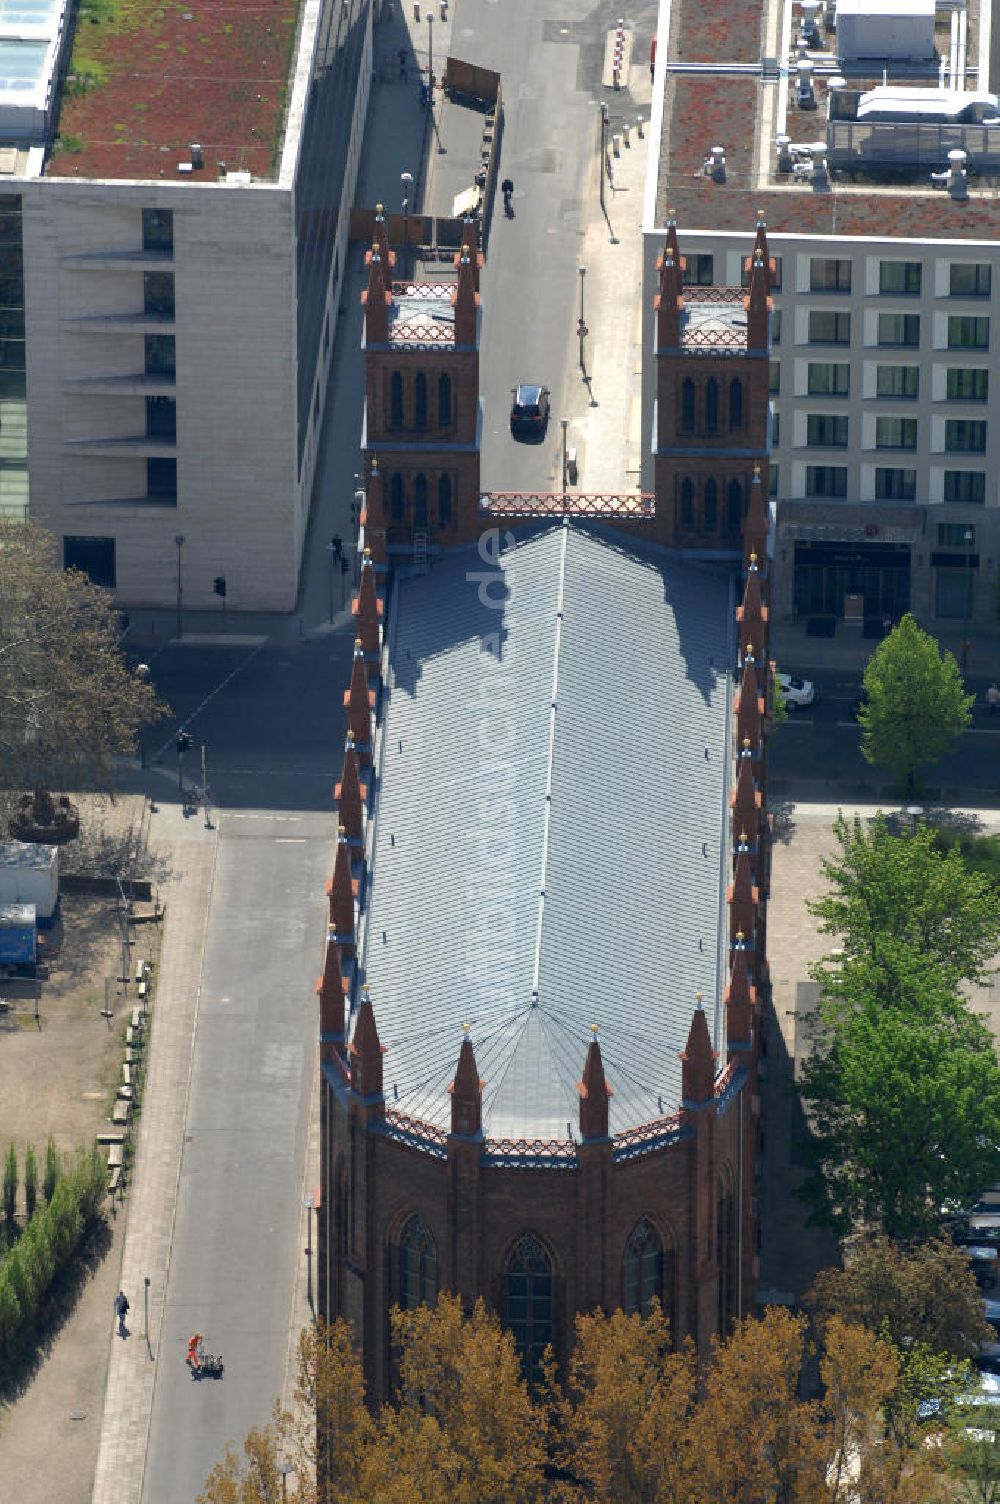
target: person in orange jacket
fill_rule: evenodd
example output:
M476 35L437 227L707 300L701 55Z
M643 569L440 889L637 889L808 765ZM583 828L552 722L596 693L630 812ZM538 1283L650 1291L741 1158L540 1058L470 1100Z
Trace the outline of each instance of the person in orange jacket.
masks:
M195 1333L189 1340L186 1360L188 1364L194 1371L199 1371L201 1366L199 1354L199 1349L203 1334L199 1333Z

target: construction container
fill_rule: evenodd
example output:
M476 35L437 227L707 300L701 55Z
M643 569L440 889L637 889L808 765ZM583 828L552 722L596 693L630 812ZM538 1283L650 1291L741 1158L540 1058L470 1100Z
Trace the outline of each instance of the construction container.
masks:
M0 907L0 967L34 967L37 956L36 912L34 904L7 904Z
M37 924L44 927L51 923L58 907L59 851L57 846L20 842L2 842L0 846L0 906L15 904L31 904L35 905Z

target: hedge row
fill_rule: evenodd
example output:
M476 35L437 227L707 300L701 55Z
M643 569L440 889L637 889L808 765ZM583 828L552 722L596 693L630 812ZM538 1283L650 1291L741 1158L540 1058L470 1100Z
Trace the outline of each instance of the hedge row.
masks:
M72 1167L59 1178L48 1204L37 1210L14 1247L0 1261L0 1354L11 1354L23 1333L31 1328L39 1316L52 1283L70 1264L99 1211L105 1193L106 1165L95 1142L90 1150L80 1151Z

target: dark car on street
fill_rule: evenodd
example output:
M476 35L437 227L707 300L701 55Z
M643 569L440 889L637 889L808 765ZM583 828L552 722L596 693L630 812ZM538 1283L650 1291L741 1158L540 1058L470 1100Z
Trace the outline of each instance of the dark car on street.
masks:
M546 387L534 384L521 384L514 389L510 418L511 433L516 438L544 438L549 415L549 391Z

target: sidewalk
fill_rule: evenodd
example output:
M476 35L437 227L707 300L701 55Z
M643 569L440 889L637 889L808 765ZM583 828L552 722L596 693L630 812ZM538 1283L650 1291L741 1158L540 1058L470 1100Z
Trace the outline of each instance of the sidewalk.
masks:
M139 1504L159 1346L159 1337L183 1149L183 1138L200 993L203 949L218 847L218 832L205 830L201 821L186 820L177 806L162 806L155 819L154 840L170 859L172 875L165 892L166 920L152 1016L151 1049L132 1182L126 1194L127 1222L120 1283L131 1303L128 1324L132 1335L126 1342L114 1337L109 1313L108 1328L111 1350L104 1410L104 1421L93 1491L93 1504ZM147 1328L144 1307L145 1279L149 1279Z
M823 668L841 668L856 671L858 679L881 639L864 638L858 631L838 622L833 638L820 638L808 635L806 621L776 621L772 626L770 637L770 655L784 671L798 671ZM995 677L1000 669L1000 627L987 631L977 628L969 632L970 649L967 658L968 677ZM959 630L934 634L942 650L951 651L960 663L963 632Z

